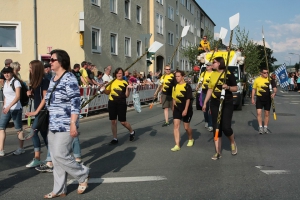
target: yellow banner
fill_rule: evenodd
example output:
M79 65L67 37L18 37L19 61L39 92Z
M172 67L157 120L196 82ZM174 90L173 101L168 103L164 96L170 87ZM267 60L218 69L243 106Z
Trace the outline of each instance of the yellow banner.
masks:
M210 58L212 63L213 61L213 59L217 57L223 57L225 62L225 66L226 65L228 53L227 51L217 51L219 52L215 52L212 59L211 59L213 52L211 52L207 53L205 59L207 62L210 61ZM231 63L232 60L235 54L235 51L230 51L229 63Z

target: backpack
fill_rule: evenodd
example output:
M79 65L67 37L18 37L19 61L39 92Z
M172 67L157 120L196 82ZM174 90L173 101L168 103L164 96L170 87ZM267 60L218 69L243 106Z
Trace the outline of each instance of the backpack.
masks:
M22 106L23 107L27 106L29 101L29 96L28 98L27 93L28 89L26 83L23 82L23 81L16 79L15 78L12 82L11 86L13 90L14 91L15 91L15 87L14 84L15 80L18 80L21 84L20 98L20 102Z

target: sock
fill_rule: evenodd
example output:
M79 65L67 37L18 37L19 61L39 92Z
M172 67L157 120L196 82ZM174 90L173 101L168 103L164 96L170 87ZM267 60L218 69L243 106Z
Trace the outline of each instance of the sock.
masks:
M119 139L116 138L114 138L112 139L117 141Z
M134 131L130 133L131 135L135 133Z
M264 126L264 128L267 128L267 126Z
M258 126L261 128L262 128L262 126Z

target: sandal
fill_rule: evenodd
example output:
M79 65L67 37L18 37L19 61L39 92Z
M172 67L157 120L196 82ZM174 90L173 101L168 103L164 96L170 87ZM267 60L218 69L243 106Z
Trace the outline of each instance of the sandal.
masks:
M50 199L58 197L65 197L66 195L66 193L54 194L51 192L51 193L44 195L44 199Z
M79 184L77 192L79 194L83 194L88 187L88 184L89 176L84 180L85 181ZM80 185L81 184L83 183L86 183L86 186Z

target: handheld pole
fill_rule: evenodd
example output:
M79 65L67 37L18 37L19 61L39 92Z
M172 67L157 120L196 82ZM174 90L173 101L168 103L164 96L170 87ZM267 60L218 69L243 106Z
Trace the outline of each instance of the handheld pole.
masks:
M226 68L224 74L225 83L226 83L226 79L227 75L229 61L230 55L230 50L232 42L233 32L234 28L238 25L239 21L239 13L237 13L237 14L229 18L231 33L230 35L229 48L226 64ZM214 141L218 141L219 135L220 123L222 115L223 102L225 98L225 89L222 89L221 93L219 109L218 114L217 121L217 125L215 133ZM222 74L221 75L222 77Z
M272 91L273 91L271 83L270 74L268 63L267 54L266 52L265 41L263 29L262 27L262 35L264 50L265 55L266 63L268 74L268 78L270 93L272 96ZM273 112L273 113L274 120L277 120L276 112L275 111L275 107L274 100L271 95L271 101Z

